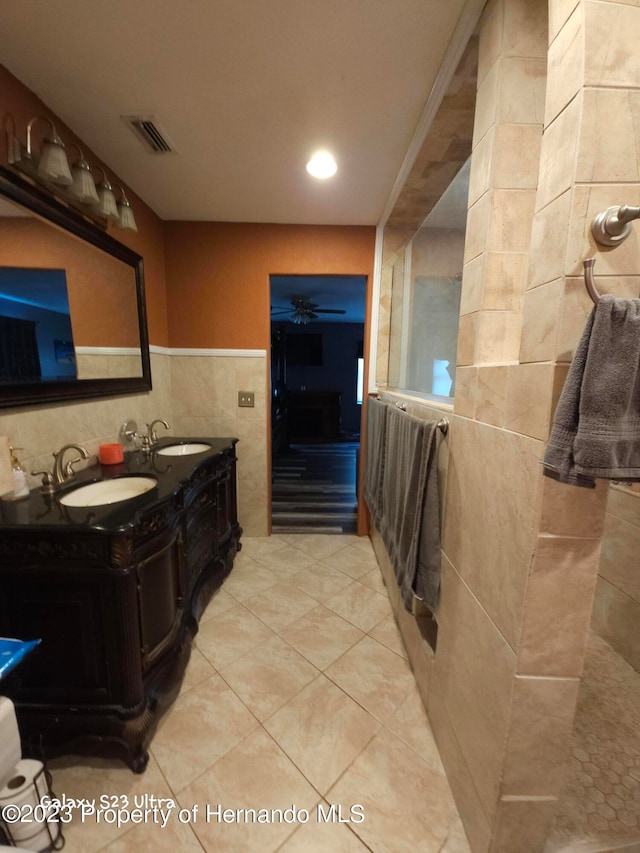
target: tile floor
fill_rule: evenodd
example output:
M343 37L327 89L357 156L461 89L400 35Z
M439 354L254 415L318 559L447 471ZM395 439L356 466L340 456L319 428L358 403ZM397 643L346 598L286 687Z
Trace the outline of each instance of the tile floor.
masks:
M117 826L109 809L81 821L79 808L66 829L65 853L149 851L249 851L295 853L356 853L368 850L380 853L469 853L469 848L403 648L369 540L350 535L284 534L265 538L245 538L233 571L204 614L180 695L158 727L146 773L136 776L120 763L104 760L56 759L51 765L56 796L103 799L104 806L141 805L151 810L156 803L151 797L173 799L164 828L160 812L150 812L147 823ZM274 821L266 824L243 819L242 809L292 809L298 810L299 822ZM217 805L240 813L240 819L228 823L212 814ZM343 822L317 820L323 813L329 815L330 804L340 805Z

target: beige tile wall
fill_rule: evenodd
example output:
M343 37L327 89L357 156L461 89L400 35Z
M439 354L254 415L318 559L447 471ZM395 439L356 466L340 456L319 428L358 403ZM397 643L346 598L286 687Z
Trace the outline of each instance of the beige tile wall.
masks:
M591 490L565 486L543 477L540 462L556 402L577 343L592 305L583 286L582 259L596 255L596 283L602 292L634 297L640 288L640 227L615 251L600 251L590 233L591 220L598 212L613 204L640 205L640 53L640 3L636 0L489 0L480 23L478 82L459 339L455 411L450 436L443 537L443 591L436 653L423 662L422 693L472 850L499 853L542 850L560 786L594 599L594 623L626 656L640 655L626 629L639 617L637 580L630 567L640 529L630 504L640 499L614 487L605 526L608 483ZM401 630L408 632L410 623L399 610Z
M627 486L613 485L610 490L602 544L602 552L599 566L592 623L594 630L612 645L636 670L640 671L640 639L638 628L640 621L640 574L638 570L638 554L640 550L640 492Z
M0 434L9 435L13 445L24 448L18 455L28 475L30 487L34 488L40 484L40 478L30 476L32 470L52 469L52 454L68 442L80 443L95 457L100 444L118 441L118 433L123 422L134 417L140 428L155 418L166 418L171 424L173 415L169 356L151 353L151 364L153 391L146 393L51 405L0 410Z
M223 356L187 356L173 355L171 359L171 378L173 393L173 405L174 433L201 437L208 435L238 437L238 505L239 521L245 533L252 536L266 536L268 530L269 512L267 438L267 357ZM255 392L255 408L238 408L237 395L240 390Z

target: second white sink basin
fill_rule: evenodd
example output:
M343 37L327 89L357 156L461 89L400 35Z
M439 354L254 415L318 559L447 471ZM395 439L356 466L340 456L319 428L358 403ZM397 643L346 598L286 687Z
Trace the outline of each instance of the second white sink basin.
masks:
M178 443L155 449L155 452L160 455L171 456L182 456L196 454L209 450L212 445L202 442L186 442L184 443Z
M157 480L151 477L134 475L99 481L75 488L58 497L59 502L65 506L76 507L99 506L129 500L147 492L157 485Z

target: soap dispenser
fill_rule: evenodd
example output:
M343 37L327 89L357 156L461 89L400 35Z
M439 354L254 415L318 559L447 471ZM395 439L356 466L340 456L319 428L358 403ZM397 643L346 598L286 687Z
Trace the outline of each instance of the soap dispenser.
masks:
M16 500L28 497L30 491L27 482L26 474L15 454L15 450L19 450L23 449L10 446L12 470L13 474L13 481L14 487L11 499Z

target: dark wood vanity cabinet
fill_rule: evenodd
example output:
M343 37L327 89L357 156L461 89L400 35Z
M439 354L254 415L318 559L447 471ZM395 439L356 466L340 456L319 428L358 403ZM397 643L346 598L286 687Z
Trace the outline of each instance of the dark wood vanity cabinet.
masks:
M16 705L25 754L42 747L47 755L97 752L119 756L139 773L147 765L149 744L160 712L177 696L199 620L210 598L231 570L241 532L237 519L235 439L229 442L191 467L186 458L158 477L158 494L136 498L129 524L121 523L128 511L121 506L115 513L80 523L66 512L67 522L55 526L5 523L0 529L0 636L43 640L35 653L1 685ZM54 498L31 497L49 506L64 520ZM130 461L137 474L145 468L139 461Z

